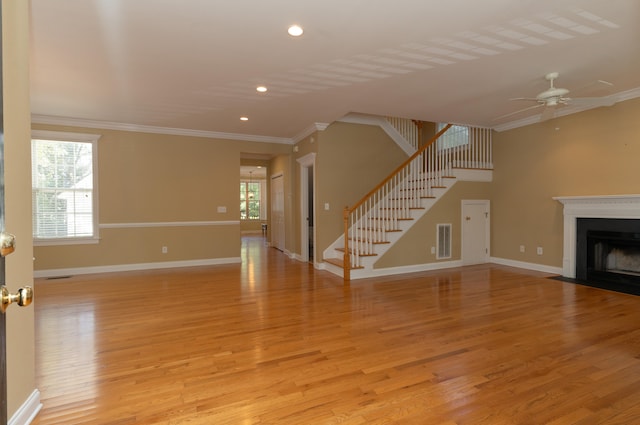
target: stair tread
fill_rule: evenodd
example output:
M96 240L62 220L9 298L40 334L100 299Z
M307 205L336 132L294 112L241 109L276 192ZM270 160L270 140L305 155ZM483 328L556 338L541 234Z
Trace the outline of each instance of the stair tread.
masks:
M404 209L415 210L422 210L426 208L422 207L409 207L405 208L395 207L385 207L380 209L387 210L400 210Z
M344 268L344 262L342 259L336 258L324 258L323 261L324 261L338 267L343 268ZM365 267L361 266L357 266L359 267L351 267L351 270L359 269L363 269Z
M355 241L361 243L381 244L389 244L390 242L391 241L376 240L372 240L364 238L356 238ZM349 240L353 241L352 239Z
M369 217L370 220L380 220L384 221L399 220L415 220L412 218L405 218L387 217Z
M364 231L375 231L394 232L399 232L403 230L401 229L385 229L367 228L357 228Z
M360 254L356 254L360 257L365 257L376 256L379 254L373 253L358 253ZM346 250L342 247L340 248L335 248L335 250L340 252L344 252ZM354 251L350 249L349 252L353 252Z

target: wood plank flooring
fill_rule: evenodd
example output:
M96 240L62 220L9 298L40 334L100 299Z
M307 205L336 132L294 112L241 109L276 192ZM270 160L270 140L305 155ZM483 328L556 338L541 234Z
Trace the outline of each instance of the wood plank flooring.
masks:
M243 264L168 270L89 275L36 282L37 384L44 406L34 425L73 424L125 425L130 424L194 425L207 424L332 424L488 424L640 424L640 297L546 279L547 275L492 264L356 281L345 287L340 278L290 259L276 249L264 248L260 237L243 239Z

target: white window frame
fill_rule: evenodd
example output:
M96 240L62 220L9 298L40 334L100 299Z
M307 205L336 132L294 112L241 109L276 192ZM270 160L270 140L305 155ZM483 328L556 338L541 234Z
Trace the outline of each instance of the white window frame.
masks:
M259 218L241 218L242 221L253 222L259 221L263 221L267 220L266 209L266 200L264 198L266 191L266 180L260 179L241 178L240 182L248 184L251 183L258 183L259 185L260 196L259 197ZM248 208L248 199L244 199L247 204Z
M92 198L93 234L92 236L57 238L39 238L34 235L33 240L34 246L72 245L79 244L95 244L99 242L99 238L98 179L98 141L101 135L96 134L36 130L32 130L31 137L32 140L44 140L68 142L92 143L92 173L93 177ZM34 210L31 214L35 214Z
M470 137L471 130L469 126L453 124L438 140L438 151L460 148L464 148L470 145ZM436 133L442 130L447 124L445 123L437 123L436 128Z

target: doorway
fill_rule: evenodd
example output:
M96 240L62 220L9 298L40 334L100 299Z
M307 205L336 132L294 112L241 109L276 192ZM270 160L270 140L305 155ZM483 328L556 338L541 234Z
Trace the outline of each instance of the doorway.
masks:
M462 247L461 253L463 265L467 265L487 263L489 259L490 247L490 218L489 213L490 205L490 201L486 200L462 200L462 239L461 243Z
M301 212L300 219L300 232L301 236L300 245L301 260L305 262L315 262L315 237L316 233L315 206L315 153L310 153L296 160L300 165L300 199L301 203L300 208Z

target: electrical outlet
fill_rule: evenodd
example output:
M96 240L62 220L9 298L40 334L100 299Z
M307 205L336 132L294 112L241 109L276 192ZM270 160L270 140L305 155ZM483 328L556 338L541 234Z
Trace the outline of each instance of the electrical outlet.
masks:
M537 255L543 255L543 248L541 247L537 247Z
M521 253L524 253L525 251L525 247L524 245L520 245L519 249Z
M431 254L435 254L436 252L436 250L434 246L432 246L431 249Z
M166 246L162 246L162 254L167 254L168 252L168 247Z

